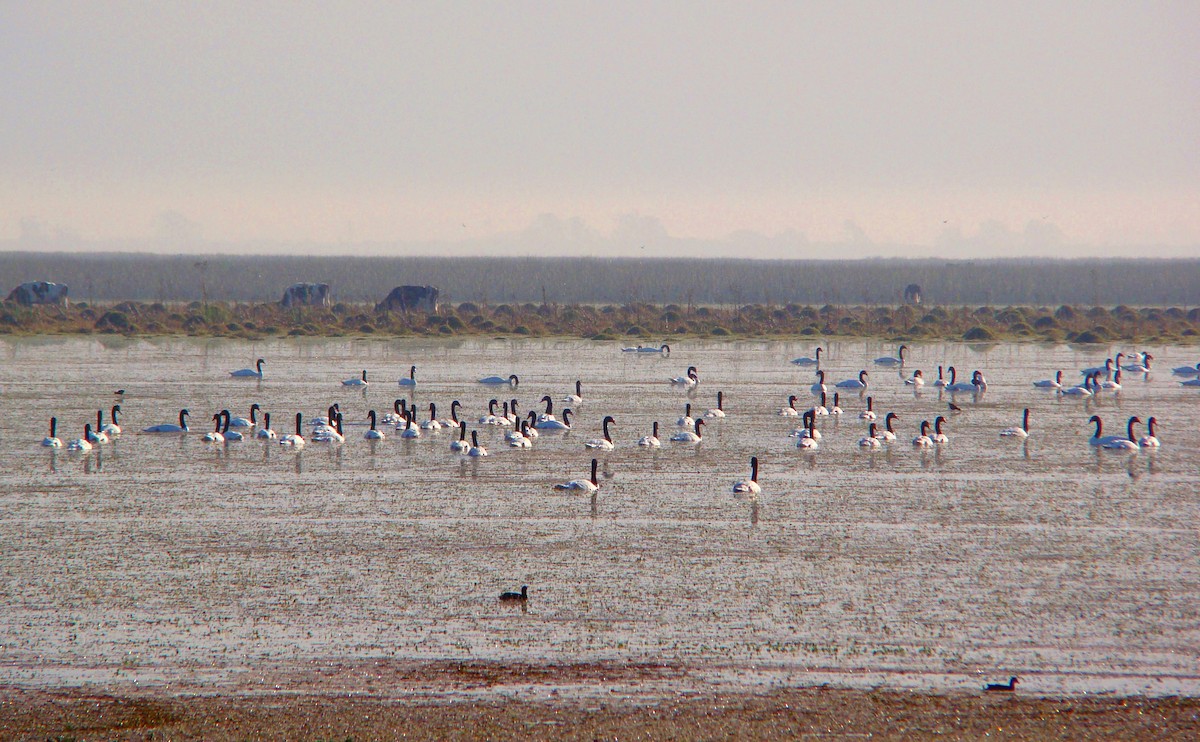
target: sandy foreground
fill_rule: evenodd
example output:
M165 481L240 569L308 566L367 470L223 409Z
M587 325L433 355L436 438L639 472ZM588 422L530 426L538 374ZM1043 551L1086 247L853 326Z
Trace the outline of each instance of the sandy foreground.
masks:
M254 677L236 685L175 685L145 689L127 687L40 689L9 687L0 689L0 740L367 740L403 738L428 739L921 739L1200 739L1200 699L1095 697L1049 698L1017 693L924 693L908 691L798 687L759 692L707 691L689 680L689 669L676 666L595 664L553 665L443 662L342 664Z

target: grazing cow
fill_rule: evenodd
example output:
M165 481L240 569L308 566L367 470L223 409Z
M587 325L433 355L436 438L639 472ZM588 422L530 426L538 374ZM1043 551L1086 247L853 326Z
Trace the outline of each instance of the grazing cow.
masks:
M6 301L28 306L36 304L60 304L66 306L68 302L68 285L42 281L25 282L16 287L8 296Z
M300 306L329 306L331 302L329 283L296 283L287 288L280 303L283 307Z
M912 305L920 305L922 301L921 292L921 287L917 284L913 283L908 285L904 291L904 303Z
M376 311L384 310L417 311L437 312L439 289L431 286L423 286L405 285L394 288L383 301L376 305Z

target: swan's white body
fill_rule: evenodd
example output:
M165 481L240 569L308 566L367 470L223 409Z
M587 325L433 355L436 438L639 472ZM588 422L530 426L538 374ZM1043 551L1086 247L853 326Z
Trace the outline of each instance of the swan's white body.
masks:
M361 377L358 377L345 380L341 383L345 386L353 386L360 387L369 385L366 379L366 370L364 370Z
M1022 439L1027 438L1029 434L1028 430L1029 420L1029 410L1027 407L1023 413L1023 422L1021 426L1015 426L1004 429L1000 431L999 435L1003 437L1010 437Z
M778 412L778 416L793 417L799 416L799 412L795 407L796 396L792 395L788 399L789 404L785 407L781 407Z
M598 491L598 482L597 478L598 460L593 458L591 470L591 478L587 480L578 479L559 484L554 485L554 488L558 490L580 491L592 493Z
M286 435L279 438L279 444L285 446L296 448L300 448L306 446L306 441L301 434L302 426L302 417L301 413L297 413L296 418L296 433Z
M92 450L92 443L88 440L91 432L90 423L85 426L84 436L80 438L71 440L67 446L67 450L78 451L88 451Z
M415 374L416 369L415 365L410 367L410 377L403 377L398 380L398 385L406 387L416 387Z
M758 461L757 457L751 457L751 474L749 479L736 481L732 487L732 492L736 494L761 494L761 488L757 481L758 471Z
M706 411L704 415L705 419L722 419L726 417L726 413L723 409L723 392L718 391L717 398L717 406Z
M1059 390L1063 388L1061 383L1062 379L1062 370L1057 371L1054 379L1046 379L1033 382L1033 386L1039 388L1043 388Z
M876 420L877 416L873 409L873 397L867 396L867 408L858 415L859 419L870 421Z
M672 435L669 439L674 442L689 443L697 443L702 441L702 434L700 429L704 424L703 419L696 422L695 430L682 430Z
M698 383L698 370L694 367L689 367L684 376L673 377L669 380L670 384L687 388L695 387Z
M871 423L869 430L868 435L859 439L858 445L863 448L879 448L881 443L877 436L877 429L875 423Z
M478 444L477 435L477 431L471 431L472 443L466 454L471 457L484 457L488 456L488 451L483 447Z
M49 431L49 435L42 439L41 446L46 447L59 448L63 447L63 443L60 439L56 437L56 433L57 419L53 416L50 420Z
M495 375L490 376L479 379L478 383L489 385L502 385L507 384L511 386L517 386L519 383L519 378L514 374L506 377Z
M810 386L810 392L815 396L819 396L822 394L826 393L827 389L824 382L825 378L825 372L819 369L816 373L819 380Z
M943 367L939 365L938 370L938 378L932 384L933 387L938 388L943 388L947 386L947 382L943 376Z
M247 368L230 372L230 377L242 377L263 378L263 370L264 360L259 358L256 362L256 368L254 369Z
M583 445L588 448L609 451L614 450L614 445L609 430L609 424L615 424L615 420L610 416L606 416L603 420L602 424L603 430L603 438L590 440Z
M919 448L932 447L934 444L933 440L926 434L929 426L928 420L921 422L920 434L912 440L912 445Z
M923 377L922 371L918 369L914 372L912 376L904 380L904 384L916 387L921 387L925 385L925 381Z

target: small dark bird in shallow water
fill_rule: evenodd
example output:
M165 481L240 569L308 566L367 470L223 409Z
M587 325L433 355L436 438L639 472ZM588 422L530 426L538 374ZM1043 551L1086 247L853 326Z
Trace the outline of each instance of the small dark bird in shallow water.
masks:
M1015 691L1015 687L1018 682L1018 678L1014 676L1009 679L1008 683L999 684L991 683L985 685L984 690L986 691L1003 692L1010 692Z
M122 396L125 394L125 389L119 389L114 392L115 395Z
M948 409L952 412L961 412L962 408L954 403L949 401L948 405Z
M521 586L520 592L513 592L509 591L501 593L498 600L505 601L527 601L528 597L528 585Z

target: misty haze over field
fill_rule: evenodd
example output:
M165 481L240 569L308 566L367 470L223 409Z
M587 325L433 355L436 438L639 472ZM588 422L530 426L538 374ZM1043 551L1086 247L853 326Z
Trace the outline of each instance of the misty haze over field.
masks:
M0 147L0 251L148 251L161 253L826 258L897 257L1188 257L1200 254L1200 9L1196 2L1094 3L1057 0L1038 4L833 2L714 4L618 1L610 3L94 3L0 3L0 98L6 102Z

